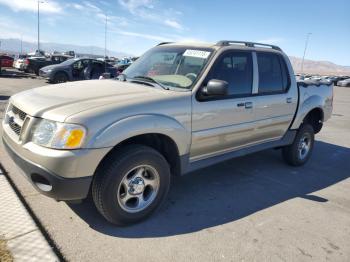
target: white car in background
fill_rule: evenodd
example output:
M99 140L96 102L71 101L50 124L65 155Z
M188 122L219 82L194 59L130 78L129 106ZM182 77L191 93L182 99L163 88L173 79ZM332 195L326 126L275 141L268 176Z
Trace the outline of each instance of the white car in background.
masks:
M24 69L24 65L26 58L27 60L28 55L19 55L15 60L13 64L13 67L21 71L25 70Z
M322 81L320 80L322 80L322 77L317 75L316 76L312 76L310 80Z

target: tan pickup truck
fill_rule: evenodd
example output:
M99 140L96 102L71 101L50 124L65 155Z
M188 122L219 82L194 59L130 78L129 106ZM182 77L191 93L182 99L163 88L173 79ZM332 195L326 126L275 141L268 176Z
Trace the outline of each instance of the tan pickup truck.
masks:
M333 86L328 82L296 82L288 57L276 46L247 42L221 41L215 44L162 43L148 51L128 68L118 79L84 81L46 86L19 93L11 97L3 122L3 140L9 154L22 169L28 179L39 192L58 200L73 200L84 199L91 193L95 204L102 215L109 221L118 225L135 223L145 218L158 208L165 198L170 186L170 177L184 174L235 157L270 148L280 148L287 163L296 166L303 165L310 157L314 142L314 135L320 131L324 122L331 117L333 98Z

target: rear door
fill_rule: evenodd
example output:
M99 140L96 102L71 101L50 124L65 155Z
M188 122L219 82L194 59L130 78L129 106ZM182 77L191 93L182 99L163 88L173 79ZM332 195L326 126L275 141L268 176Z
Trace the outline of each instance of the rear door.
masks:
M256 128L253 134L253 140L257 142L265 142L280 139L287 131L295 113L298 101L297 89L291 88L291 84L289 72L286 62L281 54L273 52L256 52L255 54L258 67L258 91L255 102L255 114Z

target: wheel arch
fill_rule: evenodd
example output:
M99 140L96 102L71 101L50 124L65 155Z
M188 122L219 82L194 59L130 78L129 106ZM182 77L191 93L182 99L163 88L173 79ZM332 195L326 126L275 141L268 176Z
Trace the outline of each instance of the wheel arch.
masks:
M181 174L181 169L184 156L188 155L191 139L190 132L185 129L181 124L174 119L165 116L155 115L138 115L121 120L111 125L95 135L88 147L93 148L110 147L111 149L101 161L99 165L102 163L122 147L127 145L134 144L146 145L160 152L167 160L171 168L172 174L177 175Z
M60 70L55 72L54 71L53 79L52 77L53 81L54 81L57 75L60 74L64 74L67 78L68 82L70 79L69 75L66 71L62 70Z
M150 147L154 149L164 156L168 163L170 167L171 173L173 175L181 175L181 159L179 153L178 148L174 140L168 136L163 134L157 133L146 133L148 134L137 135L124 140L114 146L105 156L100 162L97 169L101 166L103 166L106 162L110 161L113 156L119 151L126 146L131 145L142 145Z
M313 127L315 131L315 133L318 133L321 129L323 125L324 117L324 112L323 108L325 105L324 99L317 95L314 95L309 97L300 104L297 110L298 110L297 114L293 123L291 127L292 130L299 129L302 124L306 122L310 123Z
M307 113L303 120L302 124L306 123L310 124L313 128L314 129L314 133L317 134L322 129L324 117L324 113L322 109L318 107L316 107Z

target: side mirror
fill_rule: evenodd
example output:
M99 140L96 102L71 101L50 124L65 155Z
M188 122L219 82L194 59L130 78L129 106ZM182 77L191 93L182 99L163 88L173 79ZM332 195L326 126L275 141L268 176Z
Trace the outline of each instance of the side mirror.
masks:
M228 84L226 81L214 79L211 79L206 86L202 88L202 95L207 96L223 96L227 95L228 91Z

